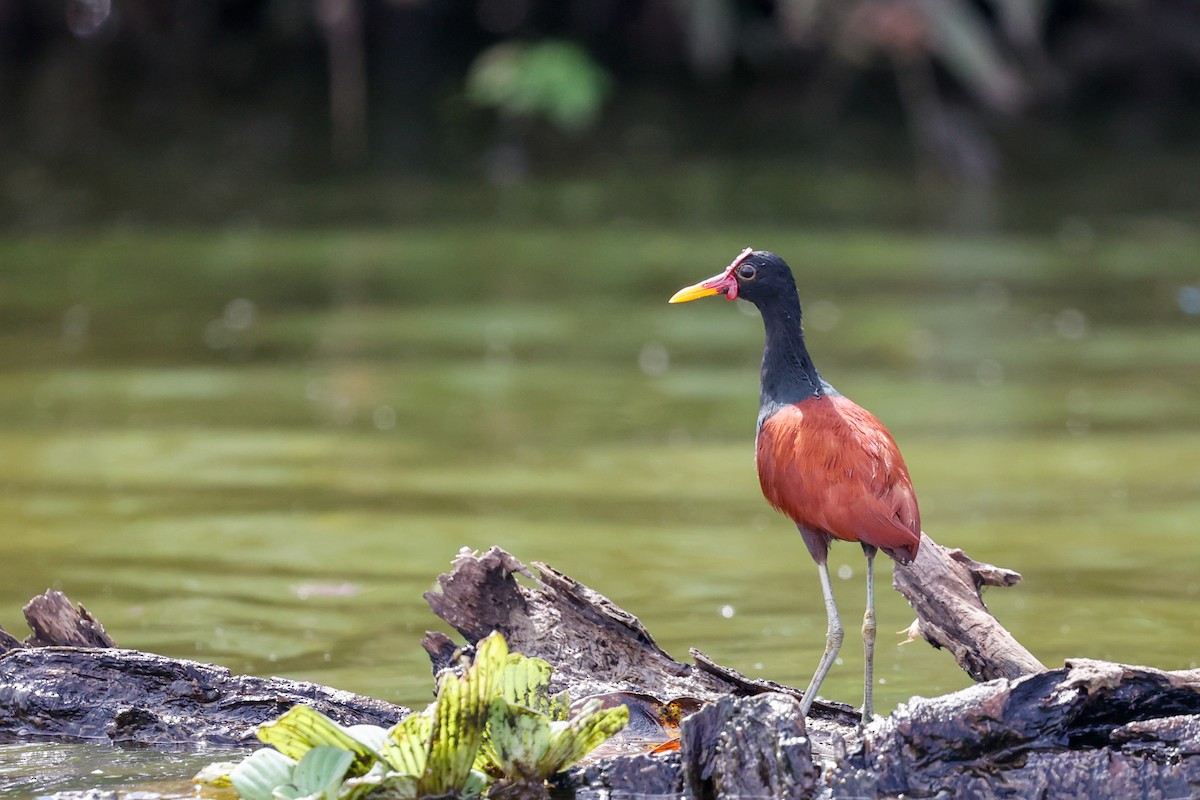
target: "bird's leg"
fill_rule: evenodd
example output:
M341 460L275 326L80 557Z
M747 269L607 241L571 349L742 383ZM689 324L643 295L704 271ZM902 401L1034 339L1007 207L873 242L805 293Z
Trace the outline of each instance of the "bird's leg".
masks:
M839 651L844 635L832 590L826 559L822 558L817 561L822 590L824 598L828 623L825 649L816 671L804 693L801 703L801 716L806 717L816 697L820 686L830 669Z
M862 627L865 663L864 700L862 712L862 725L865 726L873 717L873 663L876 628L874 607L873 563L877 548L864 543L862 546L866 559L867 598Z

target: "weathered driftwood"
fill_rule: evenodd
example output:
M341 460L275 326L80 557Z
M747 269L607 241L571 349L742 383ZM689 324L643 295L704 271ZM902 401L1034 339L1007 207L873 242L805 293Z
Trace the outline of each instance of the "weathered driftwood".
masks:
M796 699L776 692L750 697L723 696L686 719L680 751L656 755L620 756L578 767L557 781L562 788L571 789L581 798L633 797L682 798L767 798L787 800L810 797L819 792L820 771L814 764Z
M453 571L440 578L441 591L425 595L432 609L473 642L492 630L500 630L513 641L542 649L545 659L558 664L563 653L579 662L577 680L598 682L597 689L607 691L627 680L645 685L644 672L656 673L664 690L707 697L709 692L726 693L732 685L744 691L796 691L748 679L712 663L703 653L692 651L696 669L675 661L659 647L638 620L593 591L544 564L534 562L541 578L537 579L512 556L495 548L479 559L467 553L456 560ZM984 586L1011 586L1022 578L1017 572L972 560L960 550L944 548L924 534L917 559L911 565L895 567L894 584L918 613L910 635L923 637L933 646L949 650L963 669L977 681L1001 677L1014 678L1043 671L1047 668L1015 639L987 610L980 592ZM817 708L815 716L845 720L846 706L827 704ZM518 573L536 581L537 591L523 588L510 576ZM432 654L447 644L434 640L426 643ZM597 627L614 635L596 640L592 635ZM608 649L611 641L622 642L616 649Z
M798 700L781 694L771 693L737 701L727 695L688 718L682 736L682 776L687 795L698 798L713 796L733 798L760 797L782 798L808 796L815 787L819 772L814 764Z
M63 646L90 648L107 648L116 646L103 627L82 605L74 606L62 591L49 590L31 599L23 608L24 617L33 633L22 642L0 627L0 654L25 647Z
M1069 797L1092 798L1193 796L1200 788L1200 672L1175 673L1082 660L1048 672L1032 658L1010 657L1023 651L1010 636L954 640L958 628L943 619L937 626L946 643L972 654L974 674L1013 669L1024 677L1002 678L936 699L916 698L859 734L852 708L824 704L806 727L795 712L796 690L740 676L698 654L697 665L679 664L661 650L637 620L592 590L541 564L536 576L508 553L494 548L483 555L461 552L450 573L439 578L441 591L426 595L432 608L472 642L493 629L503 631L517 649L555 663L557 680L574 694L635 690L665 699L684 693L710 701L710 706L682 722L682 750L679 754L620 756L577 769L564 780L581 797L640 794L687 797ZM948 598L932 600L922 622L980 603L975 576L1011 583L1009 574L924 542L938 572L932 592L957 581ZM424 642L437 666L449 663L455 647L445 635L429 634ZM796 769L811 750L821 773ZM1000 627L993 620L965 633L968 638ZM985 660L999 653L1011 656L994 663Z
M64 593L48 589L44 594L32 598L23 610L25 618L33 634L25 640L25 644L32 647L59 646L110 648L116 646L103 627L83 606L73 606Z
M988 611L982 600L981 589L985 586L1012 586L1022 578L1017 572L972 560L960 550L942 547L923 533L917 558L908 565L896 565L892 583L916 611L918 618L909 634L922 637L935 647L948 649L963 669L977 681L999 678L1015 678L1044 671L1046 667L1016 640Z
M569 688L574 697L623 691L646 692L665 700L686 696L708 701L728 695L742 696L776 691L799 698L800 691L768 681L752 679L716 664L698 651L691 651L698 661L694 666L676 661L657 644L638 619L593 590L546 565L535 562L537 577L511 554L494 547L480 556L464 549L455 560L451 572L439 577L439 590L425 593L431 609L473 643L496 629L506 637L512 650L544 659L555 666L555 688ZM857 711L844 704L819 701L814 705L809 727L819 749L824 749L834 736L852 736L858 721ZM442 633L429 632L423 642L437 669L452 665L456 645ZM517 581L518 574L534 585L528 588Z
M637 619L597 593L544 564L535 562L538 578L511 555L495 547L480 557L463 551L450 573L439 577L440 591L425 595L433 610L472 642L494 630L501 630L517 650L538 655L568 671L560 680L597 693L650 686L670 696L689 695L707 699L727 693L750 694L772 691L801 696L797 690L760 680L752 680L714 663L698 650L691 651L695 665L678 663L659 647ZM1018 573L971 560L960 551L941 547L923 534L919 557L909 567L897 567L895 584L919 614L912 633L948 650L974 679L1013 678L1046 670L986 609L979 590L985 585L1012 585L1021 579ZM847 736L854 723L852 708L818 701L809 724L821 745L827 740L826 720L835 732ZM436 662L444 662L454 645L436 633L424 643ZM523 575L535 588L524 587L514 578Z
M1078 659L1065 667L1014 680L999 679L935 699L916 698L868 728L857 747L807 772L799 768L805 746L794 717L776 713L783 698L764 708L764 701L780 695L724 699L684 721L684 750L671 756L623 756L574 770L564 779L582 800L648 794L694 800L713 797L836 798L1046 798L1175 800L1200 795L1200 671L1174 673ZM697 741L691 753L687 742Z
M1003 791L1014 797L1147 798L1194 798L1200 791L1200 670L1173 672L1081 659L1068 661L1066 667L1016 680L997 680L940 698L916 701L902 707L872 730L866 749L856 754L858 791L871 795L932 796L945 786L954 785L956 797L989 796Z
M0 629L0 737L35 736L80 739L99 739L152 745L206 743L233 744L254 741L254 728L301 702L345 724L368 723L389 725L405 716L409 710L370 698L302 681L236 675L219 666L117 648L104 629L82 606L74 607L61 592L50 591L31 600L23 610L33 633L23 644Z
M254 727L280 715L298 703L309 705L343 724L369 723L388 726L405 716L407 709L347 692L300 681L237 675L222 667L135 651L111 648L36 647L14 650L0 657L0 736L48 736L77 739L94 739L154 745L194 743L236 744L255 741Z
M630 691L664 700L683 695L705 700L704 707L682 721L677 752L609 756L560 775L558 784L581 798L646 795L701 800L707 798L910 797L1183 798L1200 793L1200 671L1170 672L1084 660L1070 661L1066 668L995 680L939 698L915 698L859 733L853 709L828 703L808 725L798 716L797 690L743 677L702 657L693 666L671 660L636 619L594 591L545 566L536 575L506 552L494 549L482 555L462 553L429 599L432 607L472 641L496 629L505 633L514 649L552 661L558 683L577 697L596 692ZM235 676L218 667L111 648L20 647L0 657L0 734L94 737L149 743L248 740L254 725L301 701L341 721L386 724L403 716L405 709L296 681ZM67 636L101 627L80 608L74 622L64 597L48 604L66 616L55 629ZM453 665L458 647L445 635L429 634L424 642L437 666ZM959 559L972 575L987 572ZM40 631L30 640L47 641Z

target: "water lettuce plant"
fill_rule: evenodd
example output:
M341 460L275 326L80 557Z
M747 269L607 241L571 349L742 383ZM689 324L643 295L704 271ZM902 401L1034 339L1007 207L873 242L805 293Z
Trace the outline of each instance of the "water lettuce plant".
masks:
M534 798L546 796L545 779L570 766L626 725L630 716L626 705L604 708L601 699L588 699L572 714L567 693L549 694L552 666L542 660L508 652L507 643L498 632L479 641L473 662L459 674L447 670L439 680L436 700L422 712L415 712L389 729L371 725L342 726L308 706L297 705L275 720L259 726L257 737L272 748L259 749L237 764L217 764L203 770L194 780L207 785L233 787L244 800L354 800L371 795L397 800L440 797Z

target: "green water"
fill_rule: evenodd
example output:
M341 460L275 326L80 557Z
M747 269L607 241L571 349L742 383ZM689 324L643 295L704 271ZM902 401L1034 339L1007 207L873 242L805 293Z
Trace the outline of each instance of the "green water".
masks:
M668 307L673 290L714 273L746 244L780 251L798 272L811 349L826 379L886 421L906 456L920 500L925 530L938 541L1025 574L1022 585L986 595L1002 622L1049 666L1075 655L1187 669L1200 661L1200 355L1200 238L1175 228L1039 238L962 239L776 229L664 233L635 228L508 231L498 226L407 231L136 233L0 240L0 625L22 636L21 604L52 586L96 613L120 645L334 685L414 706L430 699L429 664L417 642L427 628L445 629L420 599L461 547L503 546L524 560L548 561L637 614L667 650L682 660L693 645L745 673L803 686L823 648L824 616L815 570L797 534L761 500L751 460L762 327L754 316L720 299ZM913 694L934 695L969 684L946 653L899 641L913 614L897 594L880 592L877 703L884 713ZM860 702L862 565L858 547L834 547L835 588L851 634L822 694L851 703ZM27 755L0 747L0 789Z

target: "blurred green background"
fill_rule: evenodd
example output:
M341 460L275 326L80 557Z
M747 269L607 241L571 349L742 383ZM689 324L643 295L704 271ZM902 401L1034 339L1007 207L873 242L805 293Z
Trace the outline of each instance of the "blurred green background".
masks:
M420 599L460 548L498 545L569 572L637 615L676 658L694 646L747 673L803 686L822 650L825 620L813 564L794 529L762 501L751 462L762 325L739 303L665 304L673 290L715 273L746 245L779 251L797 272L810 347L826 379L884 419L906 455L931 537L1026 575L1024 584L986 596L1003 623L1049 666L1078 655L1186 669L1200 658L1200 369L1200 119L1200 6L1195 3L919 0L638 1L436 0L71 0L64 4L0 1L0 362L0 625L23 636L19 606L50 585L89 606L121 645L317 681L416 706L431 696L421 632L442 627ZM948 654L899 640L912 615L902 598L881 591L877 702L884 713L907 698L968 685ZM95 785L110 755L0 747L0 793ZM836 591L850 631L862 610L862 556L855 546L832 550ZM861 649L852 635L822 693L860 703ZM111 772L118 786L171 766L137 761Z

